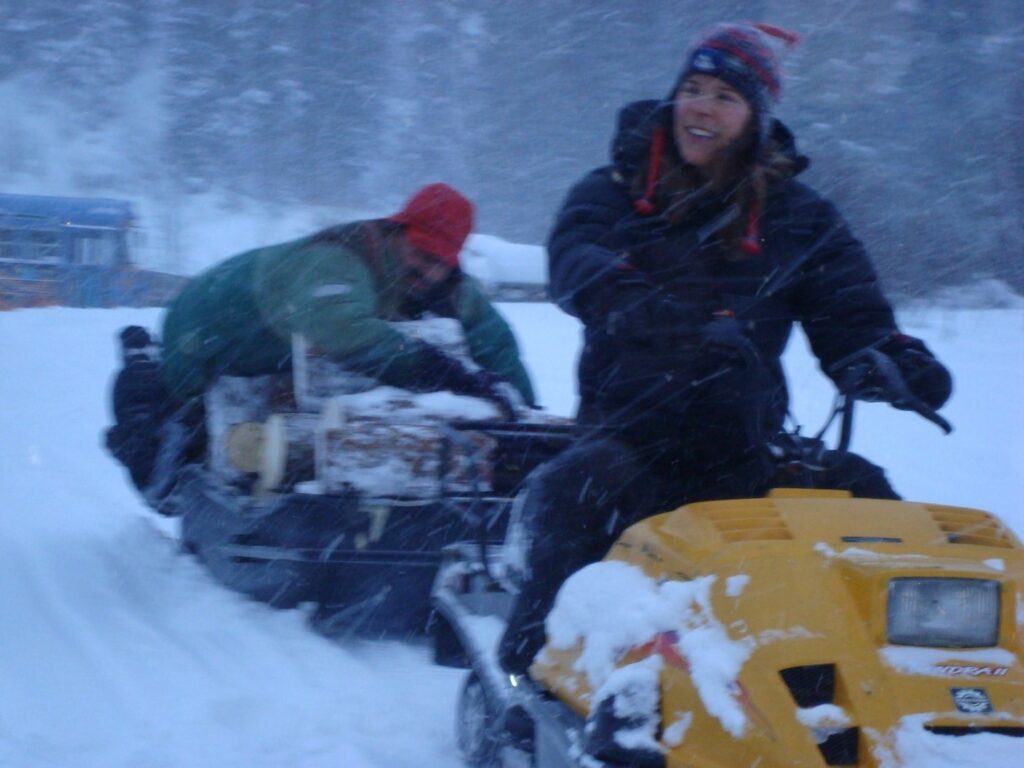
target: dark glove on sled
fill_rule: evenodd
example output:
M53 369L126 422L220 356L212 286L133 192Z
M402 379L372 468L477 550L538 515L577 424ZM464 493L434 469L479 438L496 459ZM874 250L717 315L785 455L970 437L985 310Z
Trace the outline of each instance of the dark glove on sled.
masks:
M504 381L488 371L470 371L460 361L431 345L423 343L420 349L419 375L414 383L410 384L411 388L426 391L448 390L456 394L464 395L486 399L496 404L507 418L514 419L516 410L509 397L501 391L499 385Z
M488 371L482 370L472 374L480 381L481 390L476 396L487 400L496 405L504 418L509 421L517 421L520 408L525 407L517 390L506 380Z
M948 400L952 392L952 378L947 368L939 362L920 339L902 334L894 334L878 348L893 360L900 371L907 386L912 393L931 408L938 409Z

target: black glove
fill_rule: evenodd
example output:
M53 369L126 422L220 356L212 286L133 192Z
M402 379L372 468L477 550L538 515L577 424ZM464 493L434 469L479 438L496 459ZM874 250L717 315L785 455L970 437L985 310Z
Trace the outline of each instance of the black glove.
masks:
M514 401L514 388L503 379L488 371L482 370L471 372L467 370L465 379L458 382L455 386L446 388L457 394L465 395L486 400L497 406L503 418L509 421L516 421L518 410Z
M950 396L952 389L952 380L948 371L931 353L919 339L901 334L893 334L875 347L869 347L831 366L828 371L843 393L860 400L888 402L897 407L908 407L908 400L917 399L932 410L942 406Z
M701 329L701 353L720 359L722 358L741 363L747 368L757 364L758 354L756 348L743 330L741 323L731 314L717 313L712 321L703 325Z
M936 412L951 393L951 378L945 367L938 363L919 340L908 337L894 337L885 341L881 346L895 344L891 347L903 362L902 369L895 359L878 348L868 347L830 367L828 371L841 391L849 397L862 400L887 402L896 408L915 412L938 426L947 434L952 431L952 425ZM917 388L908 387L907 374L913 377Z
M932 409L938 409L948 400L952 391L952 378L947 368L939 362L920 339L901 334L894 334L878 348L893 360L900 372L909 390Z
M615 277L590 293L589 313L593 322L603 323L609 337L625 342L638 343L697 343L700 333L700 315L691 305L670 296L633 269Z
M448 390L456 394L482 398L488 400L497 405L507 419L514 420L516 415L516 407L500 385L505 381L486 370L471 371L458 360L430 344L422 343L419 352L420 360L416 382L409 384L411 388L426 391Z
M481 370L471 374L477 379L479 390L474 396L485 399L496 405L504 418L509 421L517 421L520 409L525 407L519 392L506 380L486 370Z
M409 383L410 388L422 391L432 391L449 390L456 394L479 395L487 389L485 379L467 368L462 362L431 344L420 342L417 352L417 368L415 381Z

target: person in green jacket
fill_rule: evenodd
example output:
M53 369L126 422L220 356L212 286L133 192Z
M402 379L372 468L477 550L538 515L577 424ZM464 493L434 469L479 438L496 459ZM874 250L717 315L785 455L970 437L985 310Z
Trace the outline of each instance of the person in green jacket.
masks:
M248 251L230 258L193 279L168 308L162 328L163 356L160 379L174 401L185 402L201 393L218 375L253 376L290 370L293 333L303 335L307 342L354 372L375 378L382 384L418 391L447 391L487 398L508 406L507 382L527 406L536 405L534 392L509 325L484 296L478 283L460 270L459 253L473 226L473 205L449 185L432 183L416 192L399 212L387 218L338 225L298 240ZM421 318L427 314L458 319L464 331L467 348L479 370L473 370L439 348L405 334L393 323Z

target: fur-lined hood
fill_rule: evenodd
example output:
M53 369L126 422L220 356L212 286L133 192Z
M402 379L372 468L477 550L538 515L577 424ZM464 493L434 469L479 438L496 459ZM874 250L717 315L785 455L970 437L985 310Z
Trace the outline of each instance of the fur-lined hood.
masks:
M672 123L672 102L650 100L631 103L620 111L617 129L612 145L612 178L626 190L635 211L641 216L660 215L671 224L680 224L696 216L703 219L714 219L732 256L742 258L759 254L761 250L759 219L773 185L792 178L808 167L809 160L797 152L793 135L781 122L774 120L769 135L757 157L749 159L749 171L743 172L722 188L716 188L683 160L673 138Z
M643 189L655 129L660 127L665 135L664 152L669 165L680 166L679 153L674 141L672 130L672 102L661 100L644 100L631 103L619 111L617 127L611 146L611 159L616 176L635 190ZM794 135L781 121L774 119L760 162L770 182L796 177L810 166L810 160L798 152Z

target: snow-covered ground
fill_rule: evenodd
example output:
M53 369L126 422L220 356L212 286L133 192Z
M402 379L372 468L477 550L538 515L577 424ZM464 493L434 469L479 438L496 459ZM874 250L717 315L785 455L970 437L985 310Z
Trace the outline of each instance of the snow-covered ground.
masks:
M431 665L426 648L396 643L335 642L315 635L305 626L303 611L276 611L244 599L214 583L194 561L179 552L170 527L154 519L130 488L124 473L101 447L101 433L108 420L107 392L116 362L114 335L126 323L158 326L159 311L53 309L0 312L0 766L97 768L187 766L246 767L441 768L460 765L453 738L454 700L461 675ZM893 484L908 497L993 510L1024 537L1024 408L1024 310L932 310L918 310L903 317L906 331L922 336L955 373L957 390L945 413L957 428L949 438L913 415L874 405L862 408L854 447L888 468ZM573 369L579 341L577 324L550 305L502 305L514 325L543 402L553 413L570 414L574 403ZM808 429L816 427L832 396L799 338L786 354L796 409Z

